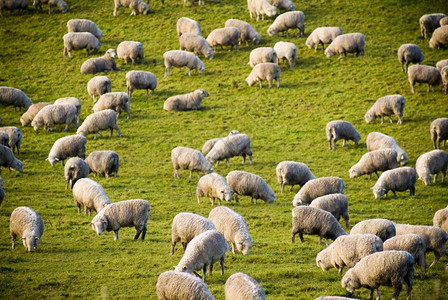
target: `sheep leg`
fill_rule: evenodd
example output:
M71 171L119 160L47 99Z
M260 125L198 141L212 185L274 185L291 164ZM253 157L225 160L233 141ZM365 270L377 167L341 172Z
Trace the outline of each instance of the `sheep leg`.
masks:
M209 266L209 275L212 275L213 265L213 264L212 262Z
M146 223L144 226L143 226L141 239L144 240L146 235L147 227Z
M178 178L179 180L180 176L178 173L178 169L175 169L174 172L174 178Z
M414 84L412 81L410 84L410 90L413 95L414 93Z
M118 240L118 230L114 230L114 240Z
M118 135L120 136L118 137L122 137L122 135L118 127L118 124L114 129L116 130ZM111 130L111 137L112 135L112 128Z
M299 233L299 237L302 243L304 242L303 235L302 233Z
M246 160L246 154L243 154L242 157L243 157L242 164L245 164Z
M170 72L170 67L166 67L164 75L164 77L170 76L171 75Z
M395 198L397 198L396 191L394 190L392 190L393 193Z
M207 266L206 263L203 267L203 279L205 283L206 281L206 272Z
M295 185L292 184L289 190L290 191L294 190L293 189L293 186Z
M346 145L346 139L343 139L343 141L342 146L345 147Z
M348 213L346 214L344 214L343 217L345 221L345 224L346 228L349 228L349 218Z
M221 271L221 275L225 274L224 273L224 268L225 256L224 256L220 258Z
M431 268L432 267L437 263L441 256L441 254L439 252L435 251L434 252L435 257L434 260L429 267Z
M394 288L394 292L392 300L394 300L398 299L398 297L400 293L402 288L402 284L404 283L400 282L396 282L394 283L393 284ZM399 281L401 281L400 279Z
M239 200L237 194L234 194L234 198L236 203L239 203Z
M227 166L229 167L230 165L229 158L227 158L226 161Z
M262 88L262 83L260 79L259 82L259 87Z
M82 214L81 213L81 204L80 203L76 203L77 207L78 215Z
M173 255L174 253L176 242L174 242L176 241L172 242L170 251L170 255Z
M192 179L192 172L194 171L190 170L190 173L189 178Z
M275 79L277 83L277 90L280 86L280 78L275 78Z
M249 157L250 164L253 164L253 161L252 154L250 154Z
M188 244L186 242L182 242L182 246L184 251L184 253L186 249Z
M268 88L270 89L272 86L272 80L274 79L271 78L269 78L267 79L268 83Z
M438 178L438 174L437 172L434 176L434 182L433 180L434 184L437 180Z
M189 70L183 75L186 75L191 76L191 69L187 69Z
M443 174L442 179L442 184L445 180L446 174L446 170L445 170L443 171L442 172L442 176Z
M11 234L12 249L15 249L15 240L17 236L16 234Z
M137 240L139 238L140 234L142 231L142 230L136 227L136 231L137 230L135 237L134 235L134 240Z

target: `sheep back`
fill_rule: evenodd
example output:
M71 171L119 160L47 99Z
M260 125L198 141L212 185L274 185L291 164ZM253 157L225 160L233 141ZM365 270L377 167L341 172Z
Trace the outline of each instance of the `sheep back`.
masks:
M78 214L81 214L81 206L84 206L85 214L91 216L91 209L98 213L102 209L111 203L105 192L104 188L98 183L88 178L79 178L73 186L72 190L75 204L77 206Z
M294 206L301 205L305 205L311 203L315 198L326 195L330 194L339 193L344 193L345 183L340 177L322 177L310 180L305 183L294 197L293 202L292 202Z
M273 203L276 197L276 195L263 178L257 175L248 172L240 171L230 171L226 177L227 182L230 189L234 194L236 202L238 202L238 195L242 195L251 196L251 204L253 199L255 204L257 203L257 199L261 199L266 202Z
M342 29L338 27L319 27L314 30L313 31L307 39L305 43L306 46L311 49L313 47L314 47L316 52L318 47L321 43L322 49L324 52L325 48L325 44L330 44L335 38L343 33Z
M66 181L66 185L65 189L68 189L70 183L70 188L72 189L74 184L80 179L82 178L86 178L90 172L89 166L88 165L83 159L76 157L71 157L67 162L64 169L64 174Z
M396 235L396 231L394 223L389 220L380 218L373 219L368 219L361 221L353 226L349 234L373 234L379 237L383 242Z
M305 29L304 19L305 21L305 14L301 11L291 11L278 15L272 24L268 29L267 32L271 37L280 32L286 32L287 37L289 37L289 33L288 30L298 28L299 31L297 37L301 37L304 33Z
M396 141L393 137L383 134L379 132L371 132L366 136L366 141L367 151L371 151L386 148L392 148L397 151L397 160L401 165L405 165L409 159L408 155L401 149Z
M195 275L190 274L182 272L172 271L165 271L159 275L156 286L156 292L159 299L186 299L209 300L215 300L215 299L209 290L204 281L203 281Z
M375 199L379 199L383 195L387 195L388 191L392 191L396 198L396 191L400 192L405 191L409 188L409 195L411 196L415 195L415 188L416 178L417 174L414 168L408 167L401 167L383 172L378 179L376 183L372 189Z
M244 273L239 272L231 275L227 280L225 284L225 300L245 300L249 299L254 300L266 300L264 289L255 279Z
M31 123L37 113L44 107L51 104L52 103L46 102L41 102L33 104L32 104L25 113L21 116L20 121L22 125L22 126L26 126Z
M328 58L336 54L340 54L340 56L344 55L345 56L349 53L356 53L356 56L362 55L363 57L364 53L365 39L365 35L358 33L350 33L346 34L342 34L336 37L327 48L324 53Z
M99 41L104 35L97 25L92 21L87 19L72 19L67 22L68 33L69 32L89 32L93 34Z
M331 213L338 221L342 216L345 221L345 225L348 229L349 227L348 202L347 197L343 194L339 193L331 194L315 198L309 205L311 207L319 208L326 211Z
M101 95L99 99L92 108L94 112L97 112L108 109L116 110L117 119L119 117L123 109L127 114L127 120L130 116L130 103L129 94L122 92L110 92Z

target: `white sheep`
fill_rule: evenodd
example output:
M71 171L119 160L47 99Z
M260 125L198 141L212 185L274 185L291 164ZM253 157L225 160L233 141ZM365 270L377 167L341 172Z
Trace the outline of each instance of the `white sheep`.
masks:
M383 172L378 179L376 183L372 189L375 199L379 199L383 195L387 195L391 190L396 198L396 191L400 192L405 191L409 188L409 195L414 197L415 193L415 185L416 179L417 174L414 168L410 167L401 167Z
M43 107L52 104L49 102L40 102L38 103L32 104L22 116L21 115L20 121L22 125L22 126L26 126L31 123L35 116Z
M327 122L325 130L326 132L326 137L329 144L329 148L335 150L336 148L336 142L341 139L343 140L343 147L346 147L346 140L352 140L357 146L361 138L360 134L354 127L350 122L346 121L338 120Z
M219 140L224 139L221 137L217 138L214 138L206 141L203 146L201 151L204 155L208 153ZM229 135L233 135L241 133L237 130L232 130L229 134Z
M233 210L227 207L220 206L215 208L210 211L208 218L212 221L215 226L217 230L223 234L225 239L231 244L232 253L235 254L235 249L239 251L244 255L248 255L250 250L252 247L252 239L249 233L246 221L242 216Z
M356 56L364 56L365 39L365 35L358 33L350 33L346 34L342 34L336 37L327 48L324 53L328 58L338 53L342 58L342 55L347 56L347 53L356 53Z
M409 158L405 151L401 148L393 137L383 134L379 132L371 132L366 136L366 141L367 151L371 151L386 148L391 148L397 151L397 162L401 165L405 165L409 159Z
M203 54L205 58L209 58L210 60L214 58L214 52L208 43L205 38L200 35L193 34L189 33L183 33L179 38L180 50L192 51L193 52L197 55Z
M130 116L130 103L129 94L122 92L109 92L111 93L106 93L100 96L99 100L96 103L92 108L94 112L98 112L107 109L111 109L116 111L117 120L118 119L123 109L127 114L127 120Z
M98 40L102 40L101 39L104 35L103 33L99 28L93 21L86 19L72 19L68 21L67 20L67 24L68 32L89 32L93 34Z
M52 147L46 160L54 167L58 161L61 161L62 166L64 166L64 160L68 157L72 157L77 156L83 159L85 158L86 146L87 140L84 136L78 135L72 135L64 137L57 139Z
M248 64L253 68L256 64L267 62L278 63L277 54L275 50L271 47L259 47L252 50L249 57L249 61Z
M89 134L94 134L94 138L95 140L98 133L102 138L102 134L98 131L110 129L110 135L112 138L113 130L115 129L120 137L122 136L117 123L117 117L115 111L110 109L106 109L101 111L93 113L87 116L83 123L79 127L76 133L85 137Z
M416 64L420 64L424 59L425 57L421 51L420 47L414 44L408 44L402 44L399 48L397 52L398 59L401 65L402 71L408 72L408 67L410 63ZM404 69L404 64L406 64L405 68Z
M9 169L9 171L14 170L19 172L23 172L23 163L15 157L13 151L9 148L3 145L0 145L0 166L4 167ZM1 168L0 170L0 175L1 173Z
M448 59L444 59L439 61L436 63L436 67L440 72L442 69L442 68L448 65Z
M437 211L436 211L433 218L433 225L441 228L448 232L448 207L445 208Z
M121 6L126 7L128 7L132 9L132 11L130 15L133 16L137 15L139 13L146 15L149 11L149 8L147 4L142 0L114 0L114 8L113 15L115 16L117 15L117 11Z
M384 171L396 168L398 167L397 157L397 153L394 149L390 148L385 148L368 152L363 155L358 162L349 169L349 177L352 178L361 176L368 173L368 178L370 181L372 173L375 173L379 179L378 171Z
M78 125L80 121L81 107L82 105L80 100L78 98L74 97L64 97L56 100L54 103L56 105L68 103L73 105L75 106L77 110L76 115Z
M331 177L322 177L310 180L305 183L294 197L292 204L295 206L301 205L305 205L310 203L317 198L325 195L339 193L344 194L345 183L341 178L337 177L329 176Z
M31 125L36 132L39 128L43 126L48 131L53 131L53 125L58 124L66 124L64 131L68 131L71 123L73 123L76 129L78 128L77 113L77 108L73 104L67 103L62 104L48 105L42 108L36 115L31 123Z
M273 203L276 197L276 195L263 178L257 175L248 172L240 171L230 171L226 177L227 182L230 189L233 193L236 202L238 202L238 195L245 195L251 197L251 204L253 199L254 204L257 204L257 199L261 199L266 202Z
M96 97L100 97L102 94L106 93L111 92L112 87L111 80L106 76L96 76L89 80L89 81L87 85L87 89L89 96L93 98L93 102L95 103L96 101Z
M148 95L148 90L150 89L153 95L158 84L156 76L153 73L145 71L130 71L126 73L127 92L130 98L132 96L132 92L136 89L142 89L146 90L146 95Z
M201 35L201 28L200 24L196 21L186 17L183 17L179 18L176 25L178 37L185 33L189 33L199 35Z
M278 11L282 10L289 11L294 11L295 9L295 5L289 0L268 0L269 3L275 7L276 7Z
M390 123L394 123L390 115L396 114L398 118L397 124L402 124L402 118L405 105L405 100L403 96L396 94L398 95L389 95L378 98L370 109L365 113L364 118L367 124L368 124L378 117L382 118L381 119L381 125L384 121L384 116L388 116Z
M227 163L227 166L230 166L229 158L236 156L242 156L243 158L242 163L245 164L247 154L249 156L250 164L253 164L252 152L250 144L250 137L246 134L242 134L238 132L234 134L230 134L226 137L221 139L216 142L210 152L206 155L206 159L212 164L216 163L217 164L222 160L226 159Z
M448 94L448 66L446 66L442 68L441 73L443 88L445 94Z
M38 9L42 10L42 4L48 4L49 6L49 14L52 14L54 5L55 6L59 8L57 9L60 9L62 13L66 13L68 11L69 7L67 3L63 0L34 0L34 2L33 4L36 8L37 11Z
M330 194L322 196L316 198L311 202L309 206L312 207L319 208L328 212L329 212L339 221L341 217L345 220L345 224L346 228L349 228L348 202L347 198L344 194L338 193L333 193L335 194Z
M408 72L408 81L409 79L411 93L414 93L414 87L415 83L428 83L427 93L430 89L434 92L434 86L438 86L442 85L442 79L440 71L436 68L431 66L423 65L414 65L409 67Z
M421 35L426 39L430 33L435 32L433 31L439 27L440 27L440 20L447 16L446 15L442 13L435 13L431 14L426 14L422 16L419 20Z
M431 141L432 139L434 149L440 149L440 145L441 141L445 142L448 138L448 118L438 118L431 122L430 129Z
M199 278L195 275L187 273L174 271L165 271L159 275L156 286L156 292L159 299L187 299L210 300L215 300L215 299L204 282Z
M180 50L170 50L163 54L164 59L165 71L164 77L171 76L170 69L172 66L177 67L187 67L188 71L184 74L191 76L191 70L195 68L198 72L200 74L204 73L205 69L205 65L197 56L192 53L186 51Z
M28 8L30 0L0 0L0 17L3 17L3 9L12 10L18 9L19 13L20 14L21 14Z
M17 155L21 154L20 153L20 149L22 142L23 135L21 130L18 128L14 126L8 126L6 127L0 127L0 132L5 132L8 136L8 145L11 150L12 150L14 154L16 149L17 149Z
M222 201L230 201L232 196L232 192L226 182L224 177L216 173L211 173L203 176L199 179L196 190L196 195L198 203L200 203L200 197L209 197L213 206L216 197L218 200L220 206Z
M275 16L277 12L277 8L269 3L267 0L247 0L248 8L250 14L250 18L256 17L256 22L257 20L258 22L260 15L263 21L265 16L270 17Z
M372 234L377 236L384 242L389 239L396 235L396 231L395 226L393 222L389 220L381 218L375 218L373 219L367 219L359 222L352 227L350 234Z
M416 162L416 169L419 179L421 179L425 185L431 185L431 175L434 175L434 183L437 180L439 172L441 172L443 176L442 179L442 183L444 182L448 165L448 155L445 151L441 150L433 150L419 156Z
M117 57L124 60L125 64L127 64L128 59L131 59L132 63L133 67L134 66L137 59L140 59L142 65L143 63L144 65L144 50L143 46L140 42L132 41L122 41L117 47Z
M440 26L448 25L448 17L443 17L439 22Z
M266 300L265 292L263 288L255 279L248 275L244 273L239 272L231 275L227 280L225 284L225 300Z
M276 43L273 47L277 54L278 61L279 63L286 60L289 64L290 68L294 67L296 63L297 53L297 48L294 43L280 41Z
M93 58L91 58L85 61L82 65L80 70L82 75L83 74L93 74L102 72L106 72L114 70L119 70L117 67L115 62L116 52L114 49L108 49L105 54L101 57Z
M202 233L208 230L216 230L215 225L208 219L200 215L192 213L185 212L181 212L176 215L173 219L172 223L171 238L172 243L171 244L170 255L174 254L175 248L176 243L181 240L184 252L188 244L193 238Z
M33 252L33 249L37 247L44 231L44 225L43 221L41 217L37 212L30 208L25 206L21 206L14 209L10 217L10 233L12 244L12 248L15 249L15 240L18 235L22 238L23 244L29 252Z
M68 57L72 57L72 50L77 50L86 49L86 56L88 56L90 51L92 50L96 52L101 48L101 43L92 33L88 32L69 32L63 36L64 46L63 55L66 56L68 52Z
M101 151L94 151L89 154L85 161L88 165L90 169L90 172L94 173L95 175L99 174L103 175L107 178L113 175L117 177L119 166L119 155L115 151L107 150Z
M240 43L245 42L247 47L248 46L250 41L255 44L259 44L261 37L259 33L247 22L237 19L228 19L225 23L225 27L235 27L239 29L240 31Z
M147 229L147 224L150 214L150 205L148 201L141 199L132 199L130 200L120 201L108 205L101 209L98 213L92 220L90 224L93 230L100 236L104 231L114 231L114 240L118 240L118 232L121 227L135 227L136 233L134 240L137 240L141 233L141 239L144 240Z
M190 175L189 177L191 180L193 171L196 171L199 178L199 170L205 174L213 173L213 169L211 165L200 151L193 149L179 146L172 149L171 154L171 158L174 169L174 177L179 179L178 169L186 169L190 170Z
M305 18L305 14L301 11L290 11L279 15L274 21L272 25L268 28L267 32L271 37L275 35L279 32L281 32L283 37L283 32L287 31L286 32L286 36L289 37L289 29L293 29L297 28L299 31L297 37L301 37L304 33L305 29L305 23L304 25Z
M209 97L209 94L205 90L201 89L196 90L187 94L178 95L170 97L166 100L165 100L163 108L167 111L177 111L198 110L201 108L202 100L205 97Z
M223 46L230 46L230 51L232 51L234 46L237 52L239 50L239 46L238 46L241 33L239 29L235 27L226 27L220 28L214 30L207 36L206 40L210 47L213 47L215 52L216 52L218 44L223 50Z
M77 206L78 214L81 214L81 206L84 206L84 214L90 216L93 209L97 213L105 207L111 203L103 187L98 183L88 178L81 178L74 184L72 188L74 201L76 206Z
M19 89L12 87L0 86L0 103L4 106L14 106L14 112L18 106L19 110L23 107L27 110L33 103L29 97L22 91Z
M64 175L66 180L66 184L65 188L66 190L69 188L69 184L71 189L73 189L73 186L79 179L88 177L90 170L88 164L82 159L78 157L73 157L68 160L67 161L64 168Z
M322 51L326 50L325 49L325 44L331 44L332 41L338 36L343 34L342 28L338 27L319 27L314 30L313 31L307 39L305 43L306 46L311 49L313 46L316 52L319 45L322 45Z
M291 185L290 190L291 192L294 186L295 185L303 186L307 182L312 179L316 178L310 170L306 164L300 162L290 161L282 161L277 165L276 170L276 174L278 182L281 188L281 192L283 195L285 185Z
M277 83L277 89L280 85L280 80L281 70L278 64L274 63L260 63L255 66L252 70L248 77L245 79L249 86L252 86L255 82L259 82L259 87L262 88L262 81L264 80L268 81L268 87L271 88L273 79L275 79Z

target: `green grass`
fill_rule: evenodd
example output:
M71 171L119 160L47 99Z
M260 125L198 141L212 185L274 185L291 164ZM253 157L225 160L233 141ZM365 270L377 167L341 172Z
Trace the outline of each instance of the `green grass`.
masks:
M227 254L225 276L216 271L206 282L216 299L224 299L224 283L232 273L242 271L257 279L265 289L268 299L312 299L321 295L348 295L340 284L341 277L335 269L324 272L315 265L315 255L324 248L315 236L305 236L305 242L290 243L292 199L296 190L281 195L274 168L281 160L294 160L306 163L316 176L339 176L345 180L351 225L364 219L378 217L406 223L431 225L434 212L447 205L447 182L426 186L418 180L414 198L400 192L397 198L374 199L370 189L375 183L365 177L348 179L348 170L365 152L365 136L373 130L394 136L410 157L409 166L414 166L419 155L433 149L429 134L429 125L435 118L448 116L448 97L438 88L428 94L425 86L417 84L415 94L411 94L406 74L401 71L395 52L402 43L418 44L426 57L423 64L433 65L448 56L447 50L431 49L420 35L418 20L425 13L446 12L446 1L295 1L296 7L305 13L306 35L301 38L268 37L266 31L273 19L256 22L250 20L245 1L225 0L218 4L210 3L200 7L180 1L150 2L151 14L129 17L130 9L120 8L117 17L113 17L113 1L67 1L71 8L67 14L42 12L37 14L31 6L22 16L6 10L0 21L0 85L21 88L34 102L53 101L60 97L73 96L83 101L82 120L91 112L93 104L85 88L92 75L81 75L79 69L86 57L83 51L75 51L72 59L64 57L62 37L67 32L66 23L71 18L88 18L97 23L105 35L99 55L125 40L138 40L145 46L145 63L134 67L118 61L118 66L127 70L108 73L115 91L126 91L125 72L131 70L146 70L154 73L160 82L155 94L147 97L144 91L135 91L131 101L131 119L120 118L119 124L123 137L88 138L87 151L110 149L119 153L121 165L118 178L96 177L113 202L135 198L147 199L152 205L146 241L133 241L134 228L122 228L119 241L113 241L113 232L98 237L89 226L91 217L77 215L71 192L64 190L65 182L61 165L52 168L45 160L54 140L75 132L64 133L61 126L54 132L35 131L30 127L22 128L18 119L23 112L14 112L12 107L1 107L2 126L18 126L23 132L22 152L18 157L24 164L24 173L3 171L5 199L0 208L0 299L72 298L91 299L156 298L155 287L158 275L176 265L183 254L179 245L173 257L169 255L171 219L179 212L188 211L207 216L212 207L207 198L197 204L195 197L197 178L188 179L188 171L180 171L181 179L174 180L169 151L179 145L199 149L207 139L226 135L234 128L251 136L254 164L241 165L241 158L232 158L230 168L224 162L214 169L224 177L231 170L244 170L261 175L278 195L275 203L251 205L247 197L242 197L240 203L224 203L245 217L255 243L249 256ZM249 21L262 36L261 46L272 46L279 40L295 42L299 51L297 67L290 69L282 65L281 89L248 87L244 80L251 71L247 64L250 51L256 46L242 47L239 52L217 51L213 60L203 60L207 69L204 75L183 76L184 70L173 68L171 77L164 78L163 52L178 48L175 23L182 15L200 21L204 37L215 28L223 27L226 19L235 18ZM366 35L365 57L327 58L321 53L308 49L304 43L311 30L321 26L340 26L345 33L360 32ZM37 251L30 254L20 245L12 251L9 235L9 217L14 208L23 205L30 206L43 216L45 231ZM397 93L406 98L403 124L366 124L362 116L378 97ZM428 271L426 279L414 278L413 299L446 299L448 295L448 276L445 270L446 257ZM339 141L337 151L329 151L324 130L326 122L338 119L349 120L363 136L359 147L349 143L344 149ZM163 102L170 96L190 92L203 87L211 96L204 99L202 110L180 113L163 111ZM392 297L393 291L390 287L380 287L384 299ZM369 291L361 288L353 296L367 299ZM428 265L435 256L428 252Z

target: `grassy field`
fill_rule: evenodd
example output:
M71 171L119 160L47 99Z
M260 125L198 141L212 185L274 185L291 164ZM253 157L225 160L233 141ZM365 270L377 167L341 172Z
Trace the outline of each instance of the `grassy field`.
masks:
M279 36L269 37L266 31L274 19L251 20L244 0L225 0L200 6L180 1L150 2L150 14L131 17L129 8L120 8L117 17L113 17L113 0L69 1L70 9L65 15L56 10L51 16L44 12L36 13L31 6L23 15L8 10L0 20L0 85L21 88L35 103L70 96L79 98L83 103L81 120L90 114L93 104L86 91L86 84L93 76L80 74L80 66L86 58L83 51L74 51L73 58L64 57L62 36L67 32L66 22L73 18L88 18L95 22L105 34L98 56L125 40L141 41L145 50L145 64L133 66L117 60L117 65L125 70L108 73L115 91L126 91L125 75L128 70L146 70L154 73L160 83L154 95L146 96L144 91L135 91L131 100L131 119L120 118L119 124L123 137L88 138L87 153L97 150L113 149L120 154L120 169L118 178L91 177L103 186L112 202L136 198L146 199L152 204L146 241L133 241L134 228L122 228L119 241L113 241L113 232L98 237L89 225L91 217L77 214L71 191L64 190L65 181L61 164L53 168L45 160L55 139L75 133L73 126L67 134L60 125L54 133L20 126L19 117L25 111L17 112L11 107L1 107L2 126L18 126L23 132L22 152L18 157L24 164L24 173L2 171L6 197L0 208L0 299L51 299L70 298L93 299L157 298L155 288L158 275L176 265L182 256L179 244L174 255L170 256L171 220L179 212L188 211L207 216L212 207L206 197L198 204L195 197L197 177L188 180L188 171L180 171L181 179L175 180L169 153L176 145L200 149L206 140L226 135L233 129L250 135L255 163L242 165L240 158L232 158L230 168L224 162L214 169L224 177L230 170L243 170L261 175L278 195L274 203L249 204L249 197L241 197L240 203L224 203L246 218L254 244L249 256L227 254L224 277L217 271L207 278L207 285L217 299L224 299L224 283L231 274L241 271L255 278L264 287L268 299L313 299L321 295L349 295L340 285L341 277L334 268L325 273L315 265L315 255L326 246L318 244L317 236L305 236L305 243L290 241L292 199L297 190L281 193L275 174L275 166L284 159L305 162L316 176L339 176L345 180L351 225L365 219L378 217L404 223L431 225L434 212L447 205L447 182L426 186L418 180L414 198L404 192L392 197L375 200L370 189L376 182L365 177L350 179L347 171L366 152L365 138L369 132L378 131L393 136L410 157L408 165L414 167L418 156L432 149L428 126L436 118L448 116L448 97L437 86L434 92L426 93L426 86L417 84L415 94L411 94L408 81L397 60L396 51L402 43L418 44L427 58L422 63L434 66L437 61L448 58L447 50L431 49L420 35L418 20L423 13L446 12L446 1L358 1L318 0L295 2L297 10L305 12L305 36L297 39L295 30L289 38ZM178 48L175 22L184 15L200 22L204 37L215 28L223 27L226 19L235 18L250 22L262 37L261 46L272 46L279 40L294 42L298 48L297 66L292 70L283 64L280 89L248 87L244 80L251 70L247 64L250 52L255 46L242 46L239 52L218 49L213 60L203 60L207 71L202 75L183 76L184 70L173 68L171 77L164 78L163 52ZM305 39L316 27L339 26L345 33L360 32L366 35L365 57L327 58L321 53L305 47ZM38 250L30 254L20 244L12 251L9 234L9 217L14 208L25 205L31 207L41 215L46 226ZM403 124L364 123L363 115L378 98L390 94L402 94L406 100ZM414 278L413 299L448 299L447 259L443 258L436 266L428 270L426 279ZM337 151L329 151L324 129L327 122L340 119L350 121L363 136L358 147L349 142L344 149L339 141ZM198 88L208 91L201 110L181 113L163 111L163 102L172 95L188 93ZM381 286L380 291L385 300L392 297L393 288ZM360 288L353 297L368 298L369 291ZM432 253L427 254L428 266L434 257Z

